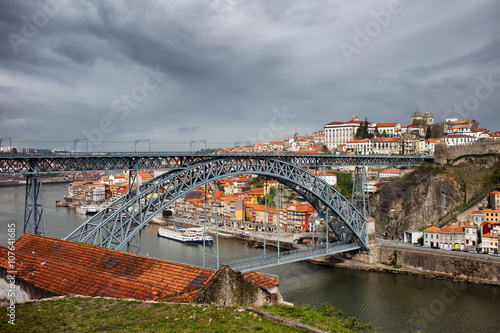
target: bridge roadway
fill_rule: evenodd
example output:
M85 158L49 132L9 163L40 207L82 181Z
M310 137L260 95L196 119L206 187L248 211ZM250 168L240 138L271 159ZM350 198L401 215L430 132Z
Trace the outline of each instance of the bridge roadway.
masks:
M399 166L417 166L423 162L431 163L435 160L433 156L381 155L343 155L321 154L275 153L230 154L171 152L159 152L157 153L93 153L73 155L27 156L12 156L0 155L0 174L20 174L31 175L67 172L82 172L91 171L173 169L186 168L198 163L212 160L229 158L233 157L253 159L270 159L284 161L300 167L307 166L313 167L328 166L382 166L386 167Z
M232 261L222 263L228 265L234 270L237 271L245 272L283 264L295 262L319 257L354 250L361 249L361 246L357 243L338 242L329 245L328 248L324 245L308 247L301 249L292 250L283 252L248 258ZM208 267L214 269L218 269L217 265L210 266Z

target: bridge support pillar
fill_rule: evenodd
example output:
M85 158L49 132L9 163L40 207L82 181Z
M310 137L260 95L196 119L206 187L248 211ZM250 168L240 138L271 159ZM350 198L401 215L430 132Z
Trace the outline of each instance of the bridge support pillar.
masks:
M34 234L43 235L47 234L46 233L42 188L42 184L41 177L35 176L27 176L26 181L25 211L24 218L24 227L23 232L29 232Z
M352 197L352 204L366 217L370 217L370 208L369 201L367 180L366 171L366 167L360 167L356 166L354 174L353 188Z

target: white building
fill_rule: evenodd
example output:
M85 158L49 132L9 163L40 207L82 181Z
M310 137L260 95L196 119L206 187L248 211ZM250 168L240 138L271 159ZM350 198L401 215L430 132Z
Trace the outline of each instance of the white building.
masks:
M368 155L372 153L373 149L373 141L370 139L363 139L359 140L352 140L346 143L346 151L349 152L353 152L357 154Z
M439 138L430 138L426 140L425 147L425 153L427 153L431 155L434 155L435 149L436 144L444 144L445 142L443 139Z
M449 147L472 144L473 143L477 140L475 136L470 135L454 134L449 134L444 136L443 137L443 138L448 147Z
M469 212L472 221L477 227L482 224L481 223L485 221L485 217L484 212L483 212L475 210Z
M350 141L354 140L356 133L359 128L361 124L364 124L364 122L359 120L355 114L350 121L346 122L341 122L335 121L324 125L324 141L326 146L330 149L339 148L339 146L345 144ZM368 129L369 133L374 133L376 126L376 124L372 122L368 122Z
M465 233L465 247L469 249L475 249L478 245L477 240L478 242L477 231L477 226L472 222L467 222L464 227Z
M399 154L400 150L400 144L397 137L378 137L380 138L375 138L372 140L373 144L373 153L376 154L390 155L391 154Z
M417 244L420 237L423 237L423 233L422 231L408 230L404 232L404 242L407 242L411 244Z
M401 129L401 125L399 123L395 122L396 123L381 123L377 124L377 128L380 135L384 135L384 133L388 136L395 136L400 133Z
M498 247L499 242L498 239L498 234L488 233L483 235L482 236L481 247L483 251L487 251L489 253L498 253L499 248Z
M326 181L329 185L333 186L337 184L337 178L336 174L325 172L327 173L324 173L320 171L310 171L314 174L320 178Z
M379 177L382 178L392 178L399 177L401 173L401 170L399 169L385 169L379 173Z

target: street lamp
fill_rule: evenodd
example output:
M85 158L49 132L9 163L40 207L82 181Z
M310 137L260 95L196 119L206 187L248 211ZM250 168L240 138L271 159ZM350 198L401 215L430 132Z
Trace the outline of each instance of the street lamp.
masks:
M8 140L9 142L9 151L11 154L12 150L12 144L11 137L6 137L4 138L0 138L0 149L1 147L2 141L4 140Z
M86 142L87 152L88 153L89 151L88 138L84 138L80 139L75 139L74 142L74 151L76 151L76 147L78 142L82 142L84 141Z
M192 151L192 147L193 143L204 143L205 147L205 151L207 149L207 145L206 140L192 140L194 141L190 141L190 154Z
M135 140L135 152L137 152L136 148L138 143L148 143L149 147L149 153L151 153L151 144L150 139L138 139L140 140Z

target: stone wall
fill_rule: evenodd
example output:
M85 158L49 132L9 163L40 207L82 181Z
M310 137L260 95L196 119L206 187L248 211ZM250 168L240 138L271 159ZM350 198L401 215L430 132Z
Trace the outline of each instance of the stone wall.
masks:
M277 288L274 293L265 291L246 279L241 272L235 272L228 266L223 265L223 269L221 269L207 286L200 292L196 302L203 303L214 303L223 306L246 305L251 305L260 306L267 303L271 304L275 303L279 303L282 299Z
M426 272L447 275L458 280L476 283L483 283L500 284L500 259L492 258L487 255L462 255L451 252L447 255L432 249L422 249L416 250L395 246L388 246L380 245L377 250L378 256L380 261L392 262L399 266L406 268L412 268Z
M479 155L491 153L500 154L500 140L490 140L492 141L477 142L473 144L460 146L450 147L449 148L444 144L437 144L435 147L435 162L442 165L452 162L455 159L461 156L472 155Z
M49 297L57 296L57 294L38 288L18 277L15 278L16 292L16 302L21 302L34 299L41 299ZM0 306L6 305L8 302L8 298L7 291L8 293L9 284L6 279L7 273L6 269L0 266Z

